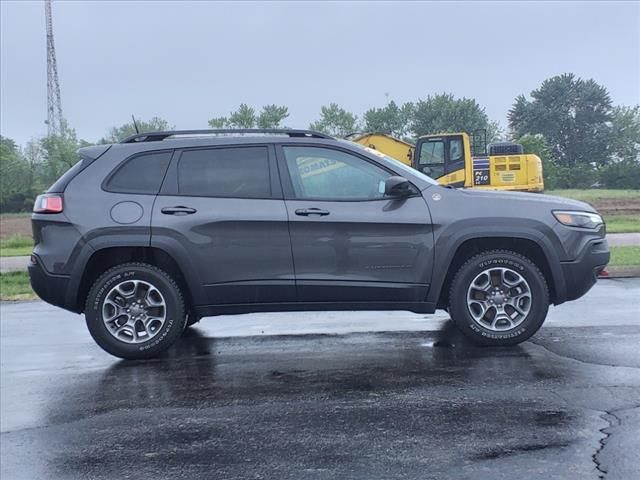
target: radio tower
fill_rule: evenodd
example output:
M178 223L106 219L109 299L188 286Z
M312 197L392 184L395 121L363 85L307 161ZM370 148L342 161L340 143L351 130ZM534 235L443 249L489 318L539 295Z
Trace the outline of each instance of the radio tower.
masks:
M61 134L63 117L62 113L60 87L59 82L56 59L53 33L51 0L45 0L46 33L47 47L47 114L48 136L57 135Z

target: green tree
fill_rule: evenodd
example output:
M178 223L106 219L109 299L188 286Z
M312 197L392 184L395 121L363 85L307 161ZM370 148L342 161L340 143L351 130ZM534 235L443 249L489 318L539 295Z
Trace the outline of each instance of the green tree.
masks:
M258 116L256 122L258 128L277 128L281 127L281 124L289 115L287 106L279 106L274 104L263 106L262 110Z
M321 107L320 119L310 124L310 129L314 130L338 137L344 137L358 130L357 116L340 107L335 103L331 103L330 105Z
M585 166L589 164L604 165L609 161L609 144L611 137L611 123L613 111L611 99L606 89L592 80L584 80L570 73L546 79L539 88L531 92L530 100L521 95L517 97L508 115L509 125L517 138L527 134L541 134L546 138L558 165L573 167L578 165Z
M230 127L235 128L254 128L257 119L254 108L250 107L246 104L241 104L237 111L231 113L228 119L228 123Z
M462 132L470 133L476 130L483 129L487 130L487 142L495 141L499 131L498 124L490 122L484 110L474 99L464 98L457 99L451 94L444 93L428 97L424 100L420 100L415 104L412 112L410 129L415 137L427 134Z
M640 106L628 107L630 106L621 106L613 108L611 123L611 140L610 151L614 161L631 161L640 162Z
M534 154L541 158L543 162L553 160L551 148L549 146L544 136L540 134L526 134L516 140L516 142L522 145L525 154Z
M541 159L543 167L543 174L545 185L545 189L552 189L563 188L567 186L565 176L567 172L567 167L562 167L557 165L554 159L552 150L543 135L539 134L526 134L516 140L516 142L522 145L525 154L535 154Z
M98 143L117 143L137 133L133 121L131 121L119 126L110 128L106 137L102 138ZM140 133L158 131L172 130L174 127L170 126L167 121L159 117L154 117L149 120L143 120L135 119Z
M622 106L613 108L611 127L611 140L610 147L611 159L609 163L601 168L599 172L600 183L607 188L617 188L640 189L640 106L630 107Z
M214 129L221 129L226 127L228 119L225 117L215 117L217 118L213 118L208 121L209 126Z
M69 127L66 121L63 120L60 134L42 138L41 143L44 154L44 162L42 174L42 183L46 186L50 185L72 166L78 161L77 149L91 144L83 140L78 140L75 130Z
M607 188L634 189L640 189L640 162L633 160L620 160L609 164L601 168L597 175L601 185Z
M504 130L499 122L497 121L490 120L486 127L487 137L487 141L488 143L504 141L506 140L506 135Z
M13 140L0 136L0 211L14 211L23 209L25 202L31 194L31 174L28 163L20 150Z
M31 195L32 196L44 190L46 186L42 183L42 179L44 168L44 162L45 154L40 139L32 139L28 141L23 150L23 155L28 165L30 177Z
M283 120L289 116L288 109L286 106L281 106L273 104L263 106L260 112L257 115L255 109L243 103L239 107L236 111L230 113L228 117L214 117L208 121L210 128L280 128Z
M399 107L394 101L390 101L385 107L379 108L372 108L366 111L363 116L364 130L366 132L383 133L397 137L402 137L408 132L409 124L413 111L414 107L412 103L406 103Z

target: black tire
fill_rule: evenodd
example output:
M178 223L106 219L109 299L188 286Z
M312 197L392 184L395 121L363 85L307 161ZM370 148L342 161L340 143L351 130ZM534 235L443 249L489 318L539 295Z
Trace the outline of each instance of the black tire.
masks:
M544 276L533 262L526 257L514 252L502 250L485 251L476 255L463 264L456 273L451 285L449 296L449 312L456 326L469 338L476 344L488 346L508 346L518 344L526 340L536 333L542 325L547 315L549 303L549 296L547 284ZM530 295L529 311L521 322L512 328L499 331L493 330L482 321L476 321L470 311L475 305L468 306L467 294L472 283L477 276L488 269L500 267L507 268L519 274L528 284Z
M88 295L85 308L85 317L90 334L99 346L109 353L120 358L133 360L152 358L157 356L171 346L181 335L186 325L187 317L182 292L174 280L164 271L154 266L142 263L128 263L111 268L99 277L93 285ZM140 343L128 343L115 338L109 331L103 320L103 303L112 288L125 280L139 280L147 282L160 292L166 305L165 318L164 322L148 341Z

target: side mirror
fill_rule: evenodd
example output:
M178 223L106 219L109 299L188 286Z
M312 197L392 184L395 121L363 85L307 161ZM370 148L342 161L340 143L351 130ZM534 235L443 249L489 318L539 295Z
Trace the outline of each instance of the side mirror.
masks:
M393 197L403 197L411 195L414 193L414 189L409 181L403 177L399 176L393 176L386 179L385 184L385 195Z

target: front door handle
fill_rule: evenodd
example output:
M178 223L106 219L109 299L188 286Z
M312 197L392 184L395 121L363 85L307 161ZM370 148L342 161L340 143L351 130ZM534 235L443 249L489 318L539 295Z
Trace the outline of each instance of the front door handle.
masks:
M165 207L161 209L161 213L168 215L184 215L193 214L197 212L197 210L193 208L182 206L176 206L174 207Z
M295 210L295 214L301 216L308 216L313 215L326 216L330 214L330 212L326 210L324 210L317 208L308 208L306 209L299 209Z

